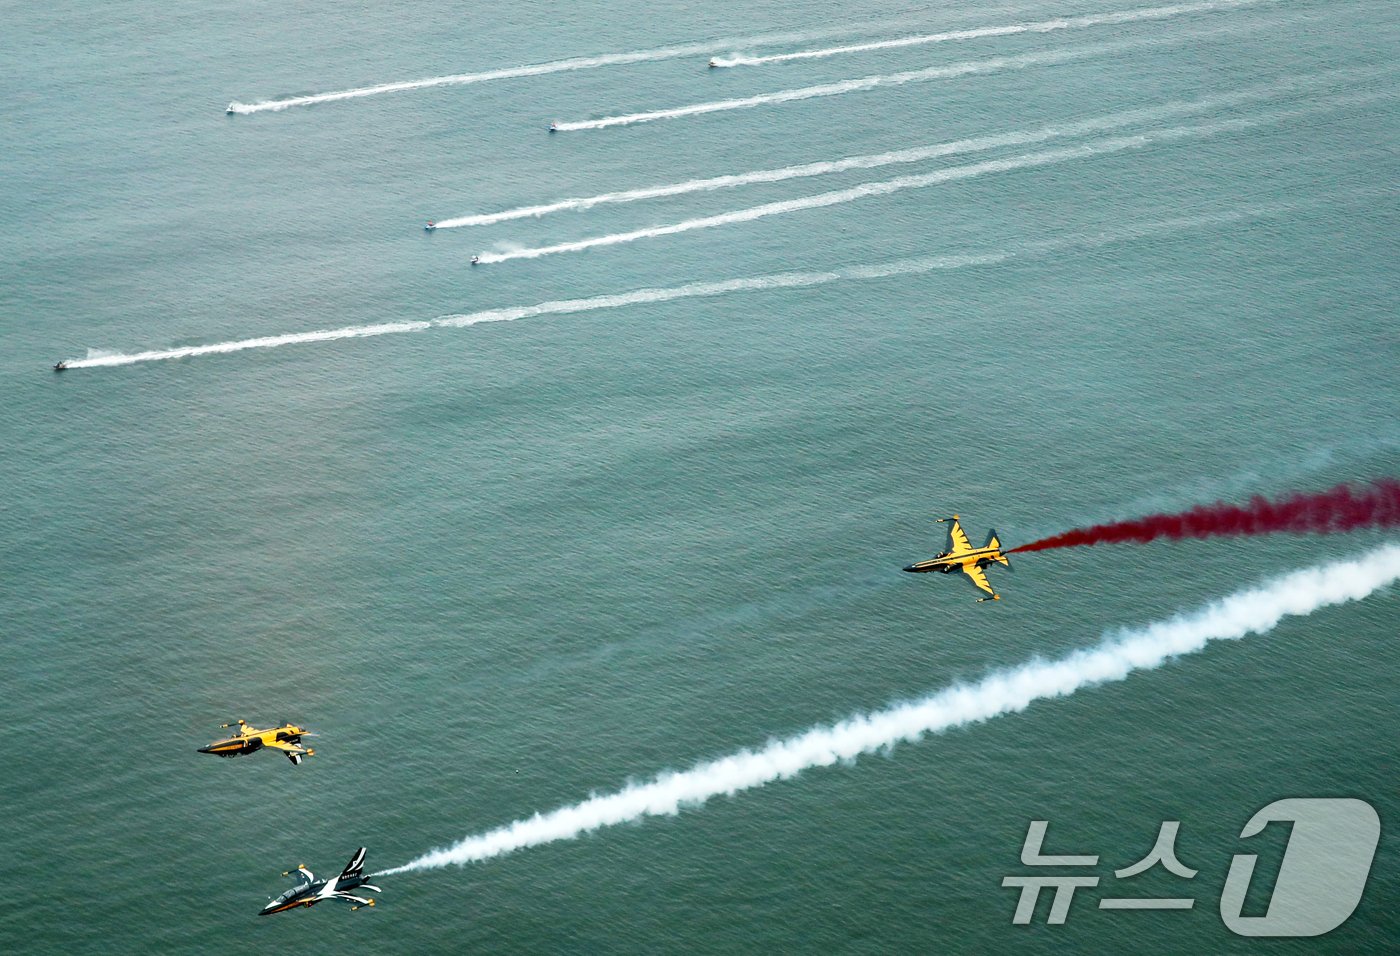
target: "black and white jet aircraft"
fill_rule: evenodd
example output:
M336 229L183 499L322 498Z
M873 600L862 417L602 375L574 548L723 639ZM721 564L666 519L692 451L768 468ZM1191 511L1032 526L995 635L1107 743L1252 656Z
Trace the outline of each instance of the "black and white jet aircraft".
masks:
M302 906L310 907L324 900L337 899L353 903L352 909L375 905L375 900L352 894L347 891L357 889L375 892L383 892L380 888L369 883L362 870L367 850L361 846L338 877L317 880L312 872L303 865L282 875L292 875L298 884L267 904L261 911L260 915L270 915Z

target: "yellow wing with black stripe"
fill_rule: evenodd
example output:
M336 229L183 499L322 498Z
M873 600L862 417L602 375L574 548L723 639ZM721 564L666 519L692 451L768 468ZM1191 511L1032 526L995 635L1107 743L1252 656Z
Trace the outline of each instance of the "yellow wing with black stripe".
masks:
M950 534L951 548L949 554L953 556L973 550L971 543L959 522L958 517L947 519L950 523Z
M314 750L284 741L270 741L265 742L265 747L283 752L293 764L300 764L304 756L314 755Z
M999 599L992 587L983 569L972 563L962 565L962 570L978 588L985 592L994 599Z

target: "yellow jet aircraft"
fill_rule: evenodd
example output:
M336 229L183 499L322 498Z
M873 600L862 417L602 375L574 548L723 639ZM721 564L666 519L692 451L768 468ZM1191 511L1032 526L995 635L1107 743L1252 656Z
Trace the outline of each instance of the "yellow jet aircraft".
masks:
M909 565L902 569L907 572L930 572L937 571L945 574L960 571L968 576L975 585L990 596L978 599L979 603L988 600L1000 600L987 578L984 569L994 562L1010 567L1009 559L1001 552L1001 545L995 532L991 531L986 545L982 548L974 548L960 525L958 514L948 518L936 519L942 523L951 523L949 535L950 541L949 549L932 558Z
M283 752L294 765L300 765L304 756L314 755L315 751L301 746L301 739L305 736L316 736L305 729L290 723L272 729L262 730L251 727L242 719L236 722L238 729L234 736L213 742L197 752L214 754L223 757L233 757L256 752L268 748ZM228 728L235 725L226 723L221 728Z

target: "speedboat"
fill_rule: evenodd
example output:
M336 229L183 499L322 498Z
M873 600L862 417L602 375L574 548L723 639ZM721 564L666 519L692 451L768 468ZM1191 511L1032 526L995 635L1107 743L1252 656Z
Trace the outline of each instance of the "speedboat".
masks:
M717 68L719 64L716 58L711 58L708 63L708 67L712 69Z

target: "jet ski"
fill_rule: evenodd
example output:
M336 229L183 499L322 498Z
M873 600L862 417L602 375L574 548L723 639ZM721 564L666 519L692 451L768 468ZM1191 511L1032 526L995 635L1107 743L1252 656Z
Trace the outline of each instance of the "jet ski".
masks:
M68 364L67 360L62 360L53 365L53 371L58 372L64 371L68 368Z
M232 115L236 112L234 103L230 103L226 110L226 115Z
M470 264L474 266L479 264L480 260L479 255L474 255L471 259Z
M434 221L428 220L424 227L425 231L432 232L437 228Z
M557 123L552 122L549 124L548 131L553 133L558 131Z
M717 68L719 64L716 58L711 58L708 63L708 67L712 69Z

